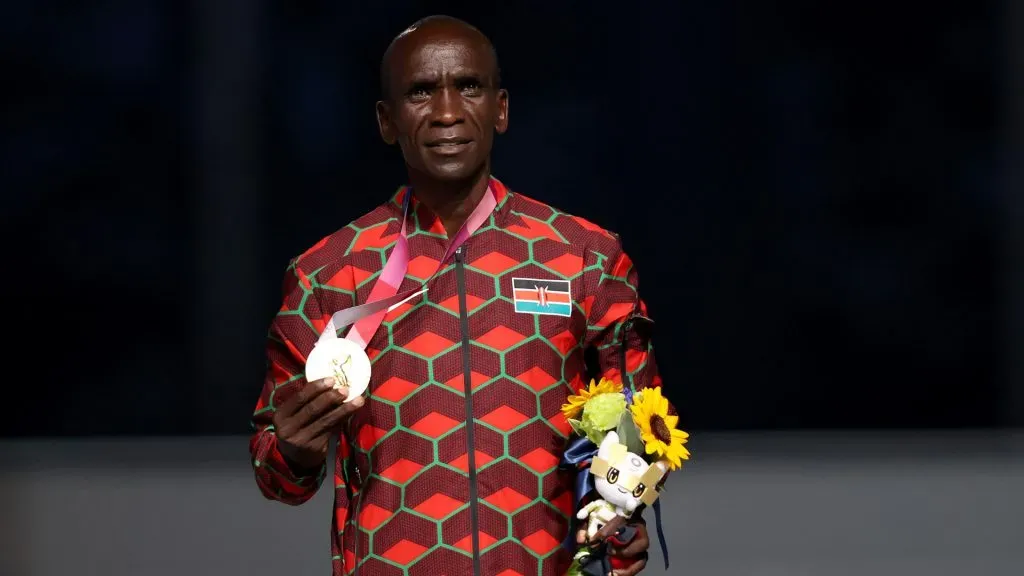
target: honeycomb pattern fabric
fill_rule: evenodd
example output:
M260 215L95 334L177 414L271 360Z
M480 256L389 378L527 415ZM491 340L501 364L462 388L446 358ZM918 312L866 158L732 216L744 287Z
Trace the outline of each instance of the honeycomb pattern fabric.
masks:
M490 181L498 203L489 220L462 246L461 261L450 260L431 282L427 293L390 312L366 348L374 367L366 404L355 413L340 436L334 469L335 507L332 540L334 575L564 575L572 555L561 546L574 510L572 478L556 466L571 428L559 411L566 398L594 378L622 379L635 390L660 384L643 301L639 298L637 272L617 236L587 221L507 189L499 180ZM266 497L297 506L312 497L328 474L326 465L314 476L296 476L278 452L271 418L275 408L304 384L303 363L333 312L365 302L399 234L403 195L410 192L403 187L386 203L325 238L290 263L284 280L282 305L271 324L267 344L268 371L254 414L250 448L258 485ZM413 198L409 218L410 263L400 291L417 288L436 271L448 245L442 222ZM463 335L463 312L469 333Z

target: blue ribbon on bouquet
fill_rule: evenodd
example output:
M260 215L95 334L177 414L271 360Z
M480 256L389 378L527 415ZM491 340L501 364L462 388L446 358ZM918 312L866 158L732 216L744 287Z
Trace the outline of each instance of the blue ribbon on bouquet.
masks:
M574 489L574 510L578 511L583 500L595 487L593 476L589 471L590 464L598 452L598 447L586 437L574 437L568 443L559 462L559 468L575 472ZM666 569L669 567L669 556L662 525L660 499L652 504L655 514L656 529ZM577 545L575 539L577 519L574 513L569 520L569 530L562 546L573 552Z

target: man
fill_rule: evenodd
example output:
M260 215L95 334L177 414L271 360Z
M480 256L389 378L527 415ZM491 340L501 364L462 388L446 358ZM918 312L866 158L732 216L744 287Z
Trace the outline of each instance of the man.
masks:
M383 98L376 106L380 132L386 144L398 144L406 162L410 184L374 210L328 236L291 262L284 284L283 305L271 324L267 347L268 371L254 418L255 431L250 446L258 485L266 497L295 505L310 500L325 476L328 439L338 437L338 460L334 463L335 525L332 543L335 574L407 574L501 576L566 573L573 553L560 545L575 510L573 476L557 467L570 428L559 410L568 397L593 378L610 377L636 389L659 383L651 344L641 326L647 317L637 291L637 274L616 236L595 225L514 192L490 174L492 138L508 129L508 93L500 88L497 58L489 40L469 24L445 16L419 21L396 38L384 56L381 73ZM373 301L389 261L402 261L401 284L390 293L419 289L426 280L427 291L387 311L365 335L365 349L373 363L368 392L345 403L348 391L330 379L305 381L304 363L320 337L335 337L334 313ZM638 574L646 562L649 535L638 513L635 539L612 550L625 567L618 574ZM603 541L623 526L614 522L594 538Z

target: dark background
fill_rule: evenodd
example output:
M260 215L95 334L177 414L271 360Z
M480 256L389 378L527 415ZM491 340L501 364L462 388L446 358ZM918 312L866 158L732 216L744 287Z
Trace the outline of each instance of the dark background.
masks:
M392 37L417 18L439 12L466 18L494 39L511 96L510 132L496 142L495 174L512 187L619 232L640 271L642 291L658 326L657 343L666 389L690 430L832 428L948 428L1024 426L1024 372L1018 355L1024 341L1021 218L1021 102L1012 97L1011 30L1004 16L1011 0L951 3L797 2L630 3L619 5L525 2L483 7L478 3L99 0L91 2L2 3L0 50L6 87L0 94L0 145L6 325L3 435L187 435L244 433L263 380L263 341L288 259L380 202L405 180L398 151L380 143L373 114L380 55Z

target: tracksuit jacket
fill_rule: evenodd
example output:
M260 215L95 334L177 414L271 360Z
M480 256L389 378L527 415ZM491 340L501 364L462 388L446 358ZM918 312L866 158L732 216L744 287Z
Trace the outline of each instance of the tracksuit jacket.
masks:
M372 377L364 406L355 412L341 431L334 471L333 574L523 576L565 574L573 554L561 545L575 511L573 473L557 466L571 428L559 410L568 397L595 378L608 377L636 390L660 384L645 307L638 293L638 274L617 236L588 221L512 191L494 177L490 181L498 204L487 222L472 234L431 282L426 293L389 312L366 348L372 362ZM410 190L404 186L388 201L323 239L290 262L283 284L283 303L270 325L266 348L268 368L254 416L250 450L257 484L265 497L296 506L313 497L327 475L326 465L314 476L298 476L278 452L272 418L274 408L304 385L304 360L334 312L365 302L399 234L403 198ZM413 196L408 219L409 266L400 291L417 288L436 270L448 244L443 224Z

